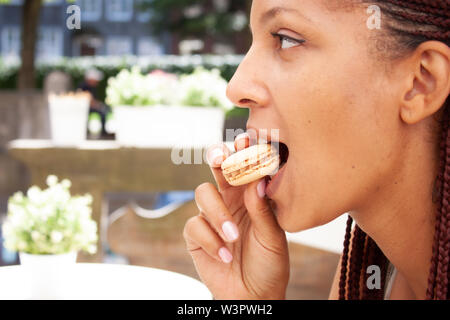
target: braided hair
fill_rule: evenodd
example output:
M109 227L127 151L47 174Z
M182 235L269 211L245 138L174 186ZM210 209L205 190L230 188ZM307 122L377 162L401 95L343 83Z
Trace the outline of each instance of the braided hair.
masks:
M396 51L401 54L413 50L422 43L429 40L441 41L450 47L450 0L381 0L361 1L379 5L383 13L387 18L387 26L388 38L395 41ZM339 287L339 299L383 299L388 261L376 243L365 232L355 225L352 232L353 219L349 216L347 223L343 254L342 253ZM440 152L440 159L439 172L436 182L437 193L436 198L438 209L436 213L434 236L431 263L426 294L426 299L450 300L450 270L449 266L450 260L450 100L448 96L444 105L439 148ZM381 290L369 290L366 285L361 285L365 274L365 269L370 265L378 265L381 270Z

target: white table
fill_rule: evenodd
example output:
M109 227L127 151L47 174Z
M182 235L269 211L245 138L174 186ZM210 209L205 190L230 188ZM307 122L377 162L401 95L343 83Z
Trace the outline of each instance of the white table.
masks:
M197 280L184 275L159 269L125 265L82 263L77 263L70 267L67 271L70 277L56 298L63 300L67 299L108 300L183 300L187 299L198 300L205 300L212 299L212 295L205 285ZM29 272L23 266L0 267L0 299L4 300L15 299L28 299L32 298Z

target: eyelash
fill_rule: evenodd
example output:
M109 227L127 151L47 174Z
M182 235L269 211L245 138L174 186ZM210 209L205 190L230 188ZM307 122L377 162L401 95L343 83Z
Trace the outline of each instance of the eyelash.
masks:
M281 44L285 40L287 40L291 42L297 43L298 45L302 45L307 40L299 39L295 39L291 37L282 34L276 33L271 33L271 34L274 38L278 38ZM282 47L280 48L284 50L286 50L282 48Z

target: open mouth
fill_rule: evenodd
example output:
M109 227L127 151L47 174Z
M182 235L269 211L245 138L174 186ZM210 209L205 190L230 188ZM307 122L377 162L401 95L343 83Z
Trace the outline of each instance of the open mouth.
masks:
M271 181L277 174L286 164L288 160L289 156L289 150L286 144L281 142L278 142L273 144L278 150L278 151L280 158L280 164L278 170L273 174L269 176L266 176L266 182L268 183L272 182Z
M286 144L285 144L281 142L279 143L279 147L280 163L280 169L287 163L289 155L289 150Z

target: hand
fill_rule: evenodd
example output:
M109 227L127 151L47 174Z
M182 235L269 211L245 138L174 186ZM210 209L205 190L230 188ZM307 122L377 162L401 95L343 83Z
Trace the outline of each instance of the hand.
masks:
M284 299L289 276L289 258L287 242L285 233L280 227L272 210L265 197L265 180L261 179L246 186L234 187L228 184L222 174L220 166L224 159L231 154L226 145L219 145L208 150L208 158L217 186L207 183L200 185L195 192L195 200L200 211L199 215L189 219L185 226L184 235L187 246L200 278L212 293L215 299ZM236 139L235 144L236 150L240 150L248 146L247 136L244 140Z

